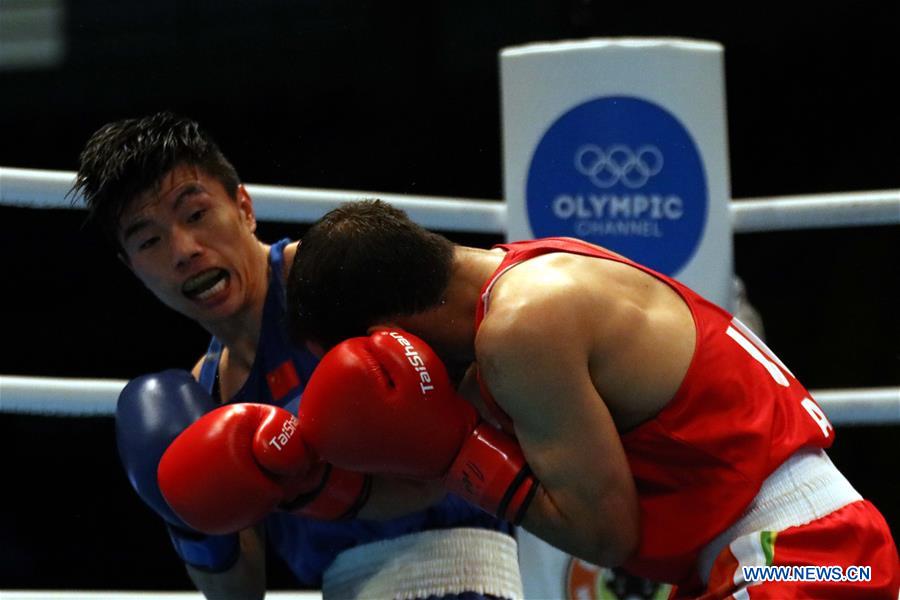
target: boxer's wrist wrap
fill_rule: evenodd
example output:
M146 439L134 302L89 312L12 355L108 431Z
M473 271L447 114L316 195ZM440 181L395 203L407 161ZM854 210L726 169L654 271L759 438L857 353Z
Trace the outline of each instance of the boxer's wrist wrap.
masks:
M217 535L208 535L184 529L167 523L167 529L175 551L184 562L195 568L212 573L218 573L226 571L236 563L240 555L239 534Z
M353 519L367 502L371 491L371 476L337 468L330 464L326 464L320 482L316 488L300 495L280 507L284 510L320 520L331 521Z
M521 522L539 485L523 455L521 449L509 435L487 424L481 424L475 428L462 447L445 480L446 487L469 502L498 517L516 524Z

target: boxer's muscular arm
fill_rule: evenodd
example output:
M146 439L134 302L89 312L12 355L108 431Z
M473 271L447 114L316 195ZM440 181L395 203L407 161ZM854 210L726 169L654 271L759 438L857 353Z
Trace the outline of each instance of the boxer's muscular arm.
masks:
M528 303L516 303L506 310L501 302L493 302L488 317L481 326L476 343L478 364L485 382L499 405L511 416L520 445L541 486L524 519L523 526L545 540L570 553L600 565L615 566L625 561L636 548L640 528L636 490L615 425L591 378L589 368L591 336L597 333L585 324L586 315L573 305L571 296L564 302L551 296Z

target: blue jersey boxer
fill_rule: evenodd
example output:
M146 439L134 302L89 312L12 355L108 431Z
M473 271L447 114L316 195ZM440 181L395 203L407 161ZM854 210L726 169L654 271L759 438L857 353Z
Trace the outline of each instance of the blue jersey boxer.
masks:
M333 522L317 521L286 513L274 513L265 520L267 539L303 585L320 588L324 572L342 551L365 544L396 538L410 533L451 528L480 528L510 533L510 527L453 495L448 495L439 503L426 510L388 521L357 520ZM283 279L284 265L284 248L291 241L286 239L272 245L269 252L270 280L264 307L259 342L254 363L246 382L228 403L255 402L280 406L296 414L304 386L318 361L308 350L293 345L288 338L284 324L286 299ZM218 400L218 369L222 346L218 339L213 338L201 367L199 380L202 387ZM480 597L467 593L459 597Z

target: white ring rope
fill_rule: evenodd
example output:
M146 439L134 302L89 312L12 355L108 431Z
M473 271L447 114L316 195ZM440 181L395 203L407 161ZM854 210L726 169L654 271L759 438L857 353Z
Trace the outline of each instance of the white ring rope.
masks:
M288 222L311 222L341 203L371 197L378 197L406 211L413 220L428 228L446 231L504 234L506 230L506 205L499 201L402 195L357 191L296 188L262 185L248 185L259 220ZM730 202L734 233L780 230L900 224L900 190L749 199ZM107 416L114 413L116 399L125 382L117 380L44 378L0 375L0 413L9 412L46 415ZM66 198L76 176L73 172L0 167L0 205L33 208L74 208L72 198ZM845 424L900 423L900 387L842 390L824 390L813 393L833 422Z
M114 414L118 394L127 382L123 380L31 377L0 375L0 413L16 413L54 416L110 416ZM831 421L836 424L891 424L900 423L900 387L836 389L810 391L811 395L822 407Z
M506 208L503 202L486 199L455 199L443 197L419 196L363 191L333 190L248 184L247 188L253 198L257 217L264 221L297 222L312 222L339 204L363 198L380 198L406 211L412 219L427 228L448 231L504 234L506 230ZM745 199L730 202L734 233L777 230L900 224L900 190L877 191ZM0 167L0 205L33 208L73 208L73 199L66 197L76 175L72 172Z
M291 188L267 185L247 184L247 188L253 200L256 216L259 220L268 221L311 223L340 204L365 198L379 198L407 212L410 218L427 228L449 231L459 231L479 233L503 233L506 228L506 207L499 201L408 195L362 191ZM24 169L0 167L0 205L30 208L72 208L81 204L80 198L66 197L75 179L74 172Z
M739 233L837 227L885 225L900 223L900 189L874 192L858 192L766 198L743 199L730 204L733 231Z
M50 416L108 416L114 414L117 398L127 381L108 379L62 378L0 375L0 413L40 414Z

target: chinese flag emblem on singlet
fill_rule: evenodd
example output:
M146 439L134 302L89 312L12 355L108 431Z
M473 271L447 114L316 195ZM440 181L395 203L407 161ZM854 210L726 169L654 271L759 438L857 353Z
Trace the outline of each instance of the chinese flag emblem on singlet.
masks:
M268 387L275 401L280 401L293 389L299 386L301 382L296 370L291 360L286 360L274 369L267 373L266 378Z

